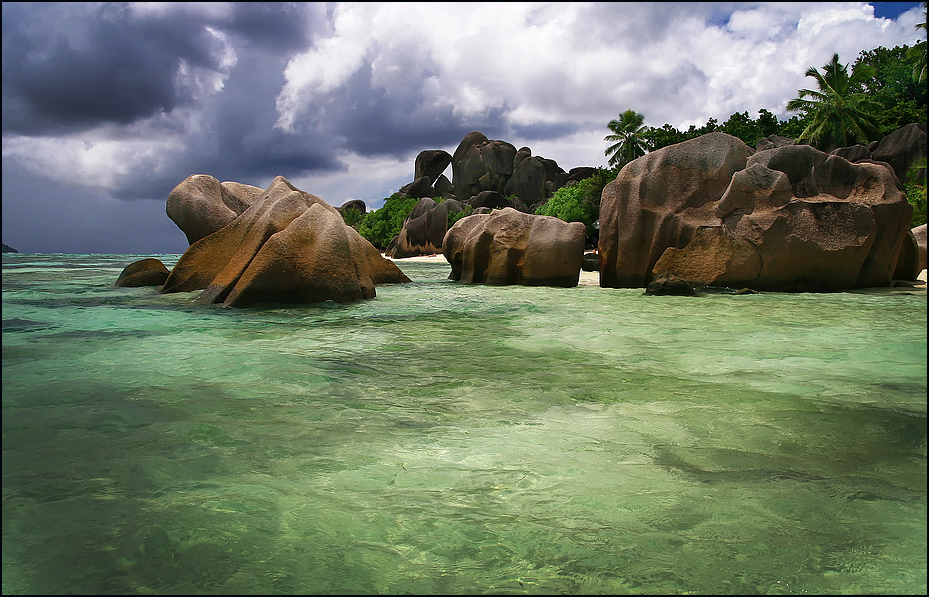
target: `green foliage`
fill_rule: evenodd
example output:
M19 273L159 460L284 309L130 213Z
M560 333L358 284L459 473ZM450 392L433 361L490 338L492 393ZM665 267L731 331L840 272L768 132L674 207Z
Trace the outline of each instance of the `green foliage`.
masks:
M546 203L537 209L536 214L541 215L553 216L568 222L582 222L586 226L588 235L592 236L594 232L593 224L599 219L599 208L603 187L617 177L616 169L610 170L598 169L597 173L588 178L573 184L568 185L558 189Z
M406 218L420 200L414 198L410 198L398 193L386 199L384 205L379 209L367 213L362 220L357 229L360 234L380 250L384 250L394 236L398 235Z
M798 89L798 97L788 102L786 107L788 111L805 113L810 119L809 123L798 139L824 151L859 143L865 144L880 137L877 115L884 107L872 95L860 91L864 83L877 75L876 68L866 64L861 64L849 74L847 65L840 64L838 54L834 54L832 59L822 67L822 72L812 66L804 73L816 81L818 90Z
M912 80L919 84L924 84L927 79L927 42L919 42L912 48L908 52L906 56L914 61L912 72ZM929 3L923 2L924 15L923 22L916 24L916 29L921 29L925 33L929 24L929 13L926 8L929 7Z
M463 218L473 214L474 208L470 205L464 204L462 210L457 212L448 212L448 221L447 225L450 229L454 224L454 223Z
M905 46L888 49L881 47L861 52L853 68L857 70L864 67L872 68L871 76L864 79L856 89L883 105L885 109L877 113L877 121L881 137L911 123L926 122L927 88L924 82L920 83L912 78L912 74L919 62L919 47L924 61L926 44L923 42L912 49Z
M649 127L643 134L653 151L668 146L685 141L693 137L688 137L687 134L673 127L669 124L664 124L661 128Z
M341 210L342 217L345 223L353 228L357 229L364 217L364 214L358 209L354 207L349 207Z
M913 206L913 213L911 221L911 228L927 223L927 196L926 173L927 160L925 158L915 161L908 171L906 177L907 182L904 185L904 193L908 201Z

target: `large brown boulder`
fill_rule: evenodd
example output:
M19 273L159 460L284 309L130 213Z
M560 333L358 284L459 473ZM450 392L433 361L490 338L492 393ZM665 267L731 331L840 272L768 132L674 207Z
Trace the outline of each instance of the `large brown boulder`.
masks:
M522 199L527 205L535 205L550 197L551 193L547 192L546 183L549 182L548 169L541 157L524 154L515 168L511 177L508 181L502 193L506 196L515 195Z
M897 188L893 173L887 167L872 163L853 164L838 155L830 155L803 145L775 148L757 153L746 160L746 167L733 175L729 186L717 204L716 213L723 226L709 224L698 229L686 245L670 246L652 269L655 276L673 274L695 285L733 286L762 290L795 291L827 291L890 285L907 230L912 210Z
M407 277L354 230L345 224L338 210L318 197L298 189L280 175L243 214L230 224L192 244L176 264L164 284L163 292L203 290L198 299L202 302L222 302L227 306L240 306L258 303L308 303L326 301L347 302L375 296L374 284L409 282Z
M472 131L461 142L452 157L453 181L456 198L460 201L465 201L485 190L492 190L502 193L513 171L513 164L517 151L512 144L499 140L490 140L480 132Z
M163 285L170 272L160 260L153 258L147 258L132 263L126 266L122 271L115 282L115 286L120 287L133 287L158 286Z
M169 218L173 220L184 233L190 245L229 224L248 208L252 201L261 194L262 189L241 183L229 182L221 183L215 178L208 175L199 174L190 176L173 189L167 198L166 211Z
M617 178L605 186L601 196L599 242L600 268L600 286L605 287L646 287L652 278L652 269L667 248L686 246L700 226L720 225L716 212L716 203L726 190L733 175L744 168L746 160L755 152L738 138L722 133L711 133L645 155L625 165Z
M922 159L924 164L927 156L927 125L923 123L913 123L905 126L883 137L871 153L870 159L875 161L884 162L890 165L897 177L902 183L915 182L907 179L908 172L914 163ZM925 168L917 176L917 181L925 176Z
M430 255L440 253L442 249L442 242L448 227L448 215L450 211L462 211L462 205L454 200L438 203L431 198L422 198L407 217L398 235L390 244L385 251L386 255L393 258L405 258L420 255Z
M480 284L574 287L578 284L585 243L585 226L578 222L568 223L553 217L527 214L512 208L505 208L491 213L468 216L455 223L446 233L442 250L452 268L451 279Z
M916 281L922 269L920 265L919 245L912 229L905 235L892 278L895 280ZM925 251L922 256L925 258Z
M927 268L927 224L922 225L911 229L911 231L917 244L917 256L918 270L921 271Z
M428 177L430 185L434 185L447 168L452 160L452 156L447 152L443 150L424 150L416 158L414 164L414 181L424 176Z

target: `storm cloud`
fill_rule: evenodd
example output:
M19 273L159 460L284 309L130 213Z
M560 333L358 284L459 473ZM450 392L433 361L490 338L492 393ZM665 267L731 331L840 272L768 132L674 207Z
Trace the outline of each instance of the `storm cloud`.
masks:
M163 212L166 194L189 174L202 173L263 187L279 174L335 205L361 198L372 208L412 178L414 156L425 148L451 151L473 129L556 160L564 168L605 165L605 124L629 107L646 115L646 125L683 127L765 107L784 118L786 102L808 83L803 74L809 66L824 64L835 51L848 63L862 50L916 42L919 6L885 19L868 3L844 3L497 3L485 5L452 3L2 3L3 241L24 252L90 252L171 253L185 250L184 236Z

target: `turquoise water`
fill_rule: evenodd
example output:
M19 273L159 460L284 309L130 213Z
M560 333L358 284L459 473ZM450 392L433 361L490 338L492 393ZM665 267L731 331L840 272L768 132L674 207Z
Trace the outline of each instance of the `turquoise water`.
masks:
M926 390L927 303L925 291L891 289L829 294L709 294L699 297L651 297L638 290L467 286L447 280L448 264L397 262L414 283L377 288L377 298L363 303L235 309L194 303L195 293L161 295L152 288L113 288L120 270L139 255L3 255L3 593L324 593L661 594L926 593ZM161 255L169 269L179 256Z

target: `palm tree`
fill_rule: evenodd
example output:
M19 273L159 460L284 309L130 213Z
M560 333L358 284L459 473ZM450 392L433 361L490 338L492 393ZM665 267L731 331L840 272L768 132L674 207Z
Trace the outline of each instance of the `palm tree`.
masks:
M822 67L823 73L811 66L804 75L816 79L818 91L806 89L798 90L799 97L792 100L786 106L788 111L803 112L810 120L808 126L801 132L799 141L806 142L825 151L850 145L854 142L866 143L877 138L879 134L875 113L883 109L882 105L864 93L853 91L862 88L862 83L876 74L874 68L867 65L860 65L850 76L846 65L840 64L838 54L834 54L832 60Z
M619 119L612 120L606 125L614 133L605 137L605 141L614 142L605 151L605 156L610 156L609 167L621 166L645 154L650 148L644 134L647 129L644 125L644 116L630 109L622 113Z
M910 57L915 57L916 61L913 72L913 77L918 84L927 81L927 59L926 42L918 42L915 46L908 51ZM923 22L916 24L916 28L927 32L927 20L929 20L927 16L927 6L929 3L923 2L924 16Z

